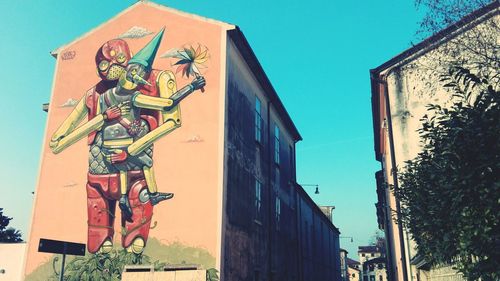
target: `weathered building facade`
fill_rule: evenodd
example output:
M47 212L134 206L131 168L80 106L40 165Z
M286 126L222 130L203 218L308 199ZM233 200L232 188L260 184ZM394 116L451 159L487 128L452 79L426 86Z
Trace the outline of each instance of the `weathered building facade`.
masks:
M229 32L228 54L227 107L227 152L225 161L226 185L226 217L224 233L224 276L230 280L336 280L339 276L339 233L330 220L296 182L295 145L301 138L298 132L264 73L247 42L240 31L237 29Z
M45 280L54 275L52 268L53 255L37 252L40 237L88 244L90 254L123 248L169 264L195 264L202 269L218 269L222 281L340 280L339 247L339 231L296 181L295 144L301 137L241 31L237 26L185 13L147 1L139 1L107 22L51 53L57 60L50 103L47 107L48 117L24 272L27 280ZM154 156L151 148L148 155L154 160L150 166L129 168L128 158L134 160L132 153L120 160L109 160L138 143L142 138L127 138L130 147L121 147L119 153L110 146L112 140L101 141L107 132L100 128L109 122L113 127L126 122L122 120L111 123L107 96L119 90L116 74L127 62L134 53L139 54L153 41L157 44L145 80L149 85L140 87L129 102L142 123L148 121L146 137L154 134ZM153 204L153 192L148 183L154 178L159 191L174 193L173 199ZM182 107L182 119L179 108L154 106L156 102L167 104L168 100L187 94L191 95L174 106ZM122 217L125 209L120 201L127 194L133 210L131 218ZM59 152L58 145L68 137L74 137L64 150ZM125 161L128 170L120 170L114 161ZM131 235L145 243L129 243ZM197 88L193 85L202 78L207 82ZM95 75L109 70L111 77ZM92 127L98 121L104 125Z
M468 34L475 32L480 33L487 29L488 23L495 20L497 27L499 20L499 1L494 2L474 12L457 22L370 71L371 79L372 105L375 157L381 164L381 170L375 174L377 184L376 189L378 199L376 209L379 228L385 232L388 280L402 281L419 280L462 280L462 276L450 267L436 269L427 267L425 262L418 256L415 243L406 229L398 221L400 202L395 198L393 189L398 187L398 170L404 168L405 162L414 158L422 149L418 131L422 125L422 117L428 113L427 105L436 104L447 108L453 101L452 95L445 90L440 80L440 70L447 66L446 62L453 55L455 60L474 55L465 44L460 48L460 40L466 40ZM447 52L449 46L454 46L455 53Z

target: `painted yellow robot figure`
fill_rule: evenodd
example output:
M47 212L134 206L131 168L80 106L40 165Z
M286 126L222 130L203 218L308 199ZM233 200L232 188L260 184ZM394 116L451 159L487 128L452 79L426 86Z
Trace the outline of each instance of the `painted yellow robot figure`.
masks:
M158 192L154 178L152 154L152 144L160 138L170 133L181 125L179 102L196 90L204 88L206 82L202 76L197 77L189 84L176 92L175 78L172 72L152 70L151 66L159 46L163 30L129 61L126 71L121 75L117 86L108 90L99 96L97 114L87 122L75 129L62 133L56 132L51 143L51 147L54 153L58 153L85 136L93 132L98 132L95 143L90 147L90 159L89 172L98 174L103 170L109 174L119 174L119 180L120 192L119 205L122 212L122 221L125 225L125 233L122 242L123 246L134 253L141 253L147 239L149 226L152 214L152 206L164 200L171 198L172 194ZM147 189L134 190L134 184L130 182L134 171L140 171L145 181ZM143 208L140 215L132 209L142 203L147 203L149 207ZM158 118L148 118L147 111L160 113ZM131 200L137 200L137 204L131 204Z

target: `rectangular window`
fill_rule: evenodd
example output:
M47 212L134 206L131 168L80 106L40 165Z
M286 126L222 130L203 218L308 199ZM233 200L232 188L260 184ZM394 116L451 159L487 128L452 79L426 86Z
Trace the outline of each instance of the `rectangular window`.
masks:
M262 126L261 107L261 101L256 96L255 101L255 140L260 143L261 141L262 136L261 135Z
M276 167L275 170L275 179L274 181L276 188L279 188L281 185L280 177L281 179L280 171L278 167Z
M291 145L289 147L289 158L290 164L289 162L290 168L290 181L292 184L295 180L295 171L294 162L295 158L293 153L293 149Z
M280 225L281 207L281 201L279 197L277 195L276 199L275 210L276 228L278 230L280 229Z
M278 126L276 125L275 124L274 136L275 134L274 149L274 159L276 164L280 164L280 130Z
M262 184L256 178L255 183L255 219L260 221L261 217L262 199Z
M260 281L260 271L259 270L255 270L255 274L254 281Z

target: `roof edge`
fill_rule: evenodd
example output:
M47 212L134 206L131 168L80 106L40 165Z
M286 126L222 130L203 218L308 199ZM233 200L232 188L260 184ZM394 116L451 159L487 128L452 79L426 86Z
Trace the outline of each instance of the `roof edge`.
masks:
M380 95L379 88L381 79L379 75L371 71L370 72L371 91L372 93L371 97L372 113L372 122L374 138L374 145L375 157L377 161L381 162L382 160L380 146L381 143L380 138L380 123L381 125L380 116Z
M107 20L99 24L95 27L79 36L67 43L62 45L51 51L50 52L50 53L53 57L57 59L58 54L64 49L65 49L69 46L85 38L95 32L106 24L114 20L120 16L124 14L135 7L142 4L142 1L138 1Z
M409 48L382 64L375 68L370 70L373 73L380 73L398 64L411 61L423 55L437 47L440 44L448 41L455 37L463 31L468 30L476 26L485 20L490 18L500 13L499 6L500 8L500 1L496 0L489 4L472 12L465 16L455 23L428 37L419 43Z
M399 64L407 63L423 55L437 47L440 43L444 43L460 34L460 31L468 30L476 26L482 22L500 13L499 7L500 1L497 0L481 8L476 10L465 16L457 22L429 37L375 68L370 70L371 90L372 115L374 139L374 148L377 162L382 160L380 148L380 132L379 128L380 122L380 95L385 94L380 92L380 83L385 83L383 72Z
M228 37L232 40L253 73L257 80L264 90L268 94L271 101L274 105L280 115L283 116L283 121L287 127L291 130L293 138L295 142L302 140L302 137L283 104L260 63L243 33L237 25L234 29L228 30Z
M181 16L188 17L192 17L196 19L221 26L227 30L235 28L235 25L228 23L205 17L199 15L186 12L173 8L166 6L147 0L140 0L126 8L117 14L88 31L69 42L51 51L50 54L55 58L57 58L58 54L64 49L73 44L85 38L95 32L106 24L116 19L127 12L139 5L146 5L163 10L174 13Z
M333 221L328 218L327 216L313 200L300 184L296 183L294 183L294 184L299 192L304 195L303 198L310 203L311 203L313 211L314 211L318 212L320 217L325 221L326 221L328 225L340 235L340 230L334 225Z

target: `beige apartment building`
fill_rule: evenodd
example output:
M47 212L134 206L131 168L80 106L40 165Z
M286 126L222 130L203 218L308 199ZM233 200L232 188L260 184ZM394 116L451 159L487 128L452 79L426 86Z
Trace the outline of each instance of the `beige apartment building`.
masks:
M420 138L417 131L421 126L421 119L427 112L426 104L438 104L444 107L448 106L452 101L451 95L444 91L437 72L441 66L438 62L445 56L444 49L472 32L482 32L490 22L495 21L498 26L499 16L499 2L495 1L490 4L472 13L453 25L428 38L377 67L371 70L371 85L375 158L381 165L381 170L376 173L378 201L376 205L379 228L385 232L387 252L387 268L389 280L398 281L442 280L462 280L461 276L450 267L438 268L430 268L425 261L421 259L416 251L415 244L407 230L400 224L396 224L396 215L401 206L389 187L398 185L398 178L397 171L403 167L405 162L413 158L421 151ZM469 56L465 51L457 56Z

